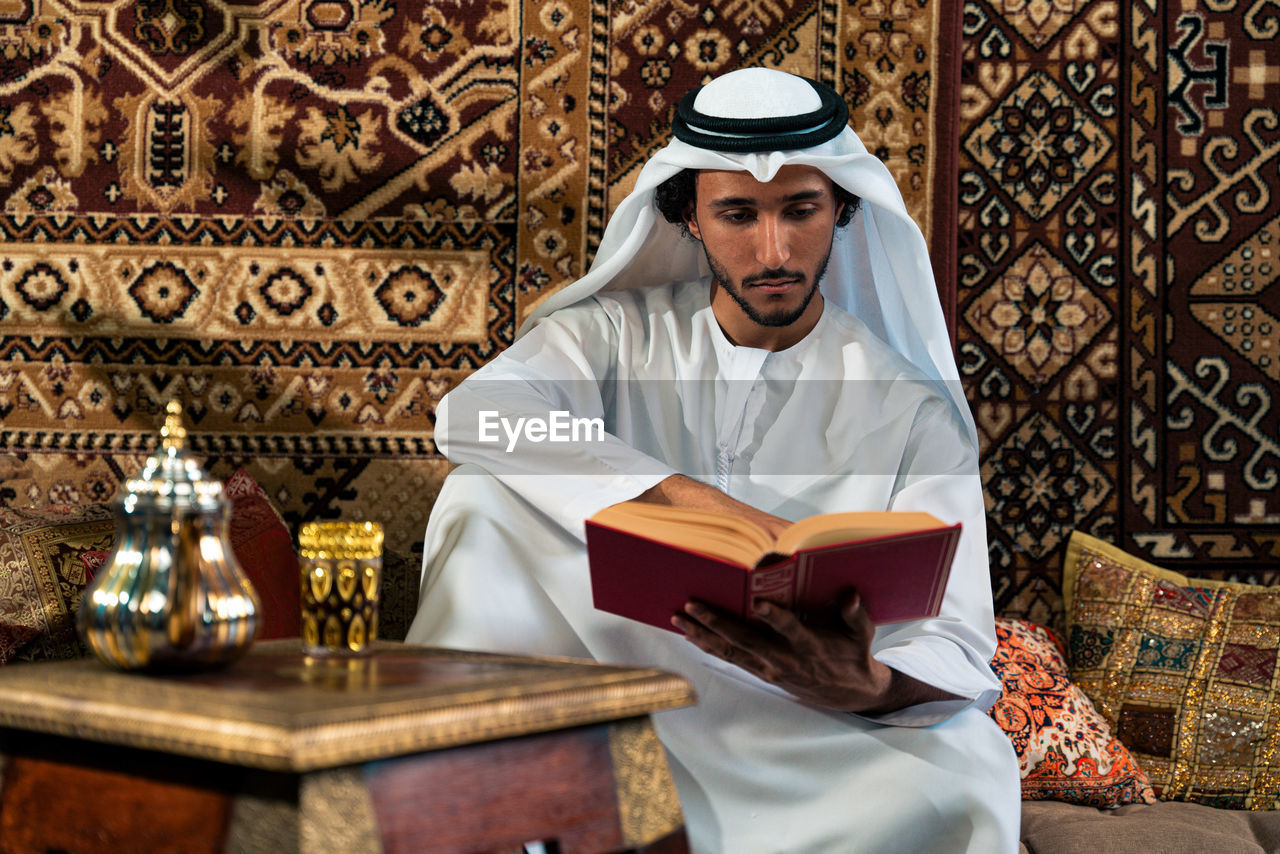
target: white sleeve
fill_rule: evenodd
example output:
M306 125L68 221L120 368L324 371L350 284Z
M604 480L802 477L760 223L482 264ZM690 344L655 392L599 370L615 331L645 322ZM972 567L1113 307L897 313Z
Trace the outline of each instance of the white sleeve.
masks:
M977 451L966 438L967 433L950 405L926 405L917 416L907 445L899 482L889 510L926 511L949 523L959 521L964 524L939 616L929 619L879 627L872 652L877 660L916 679L964 699L925 703L868 719L888 724L918 726L940 722L973 704L987 711L1000 695L1001 685L988 664L995 651L994 616L986 540L985 508L977 466Z
M636 496L675 472L670 466L630 446L615 435L610 397L619 358L618 322L594 299L546 318L447 395L438 406L434 437L438 448L453 464L473 463L517 492L577 538L585 538L582 520L602 508Z

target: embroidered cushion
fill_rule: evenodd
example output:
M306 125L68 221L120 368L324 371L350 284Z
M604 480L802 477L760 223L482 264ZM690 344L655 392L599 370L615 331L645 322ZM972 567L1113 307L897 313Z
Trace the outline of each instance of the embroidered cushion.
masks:
M1071 675L1147 772L1159 799L1193 801L1216 807L1275 809L1280 788L1280 692L1277 688L1277 648L1280 644L1280 588L1191 579L1151 564L1095 538L1076 532L1069 542L1064 573Z
M232 505L230 536L233 552L257 592L262 609L257 636L259 640L299 636L301 631L300 578L298 559L290 532L263 489L244 468L240 468L224 483L224 490Z
M1012 741L1019 760L1023 800L1053 800L1098 807L1114 807L1122 804L1154 802L1155 798L1145 774L1080 689L1069 680L1064 643L1051 629L1028 621L1001 618L996 621L998 648L991 665L1005 687L990 713Z
M114 522L109 507L96 504L73 506L57 505L44 508L0 508L0 665L18 657L27 660L73 658L85 654L75 629L75 616L87 578L87 568L82 556L110 547L114 534Z

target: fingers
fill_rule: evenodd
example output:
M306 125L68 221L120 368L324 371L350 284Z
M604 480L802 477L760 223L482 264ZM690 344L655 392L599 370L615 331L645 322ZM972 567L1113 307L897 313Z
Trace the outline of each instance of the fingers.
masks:
M672 624L686 635L687 639L704 651L748 669L755 669L760 663L759 657L767 652L767 645L756 631L739 621L720 615L712 609L698 602L689 602L684 609L685 613L672 618Z
M792 611L765 600L756 599L752 606L754 615L793 645L801 646L812 640L812 633L796 616Z
M741 667L751 667L749 656L721 636L709 630L692 620L679 616L674 616L671 623L684 633L686 639L703 652Z
M856 591L852 591L846 595L841 605L840 611L841 617L857 638L868 639L874 635L875 625L863 605L860 595Z
M840 607L841 616L850 627L853 627L857 621L857 612L863 610L860 594L855 590L850 590L844 594Z
M725 641L737 646L742 646L747 634L744 626L735 620L726 618L711 608L699 602L694 601L687 603L684 607L684 614L692 618L692 622L706 633L712 634Z

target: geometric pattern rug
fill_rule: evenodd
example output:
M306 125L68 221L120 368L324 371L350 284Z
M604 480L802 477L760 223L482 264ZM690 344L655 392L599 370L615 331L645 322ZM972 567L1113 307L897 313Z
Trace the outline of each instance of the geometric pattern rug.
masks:
M435 406L442 394L511 341L519 319L588 266L610 211L632 186L639 166L667 138L675 99L710 75L758 64L817 77L841 90L868 145L889 163L932 247L948 304L954 303L960 5L952 0L886 4L875 0L543 0L463 0L430 4L369 0L136 0L27 0L0 7L0 504L107 502L150 450L166 401L181 399L192 448L216 477L246 466L294 529L308 519L370 518L387 526L389 548L406 553L419 544L432 500L448 468L431 441Z
M1172 3L1073 0L1049 4L970 0L964 8L960 148L957 344L965 383L980 429L997 611L1054 623L1061 619L1060 566L1070 530L1081 529L1161 565L1195 577L1280 583L1280 188L1280 18L1274 5L1258 0L1182 0Z

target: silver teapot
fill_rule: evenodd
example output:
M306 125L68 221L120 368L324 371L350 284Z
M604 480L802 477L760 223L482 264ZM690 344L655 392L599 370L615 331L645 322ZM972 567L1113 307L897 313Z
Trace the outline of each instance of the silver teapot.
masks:
M127 670L201 669L228 663L247 651L257 633L261 605L254 589L235 558L229 540L230 504L219 481L209 478L185 449L186 431L182 423L180 401L169 402L159 445L138 476L126 481L124 494L115 504L116 540L114 549L85 592L77 618L77 628L90 650L107 664Z

